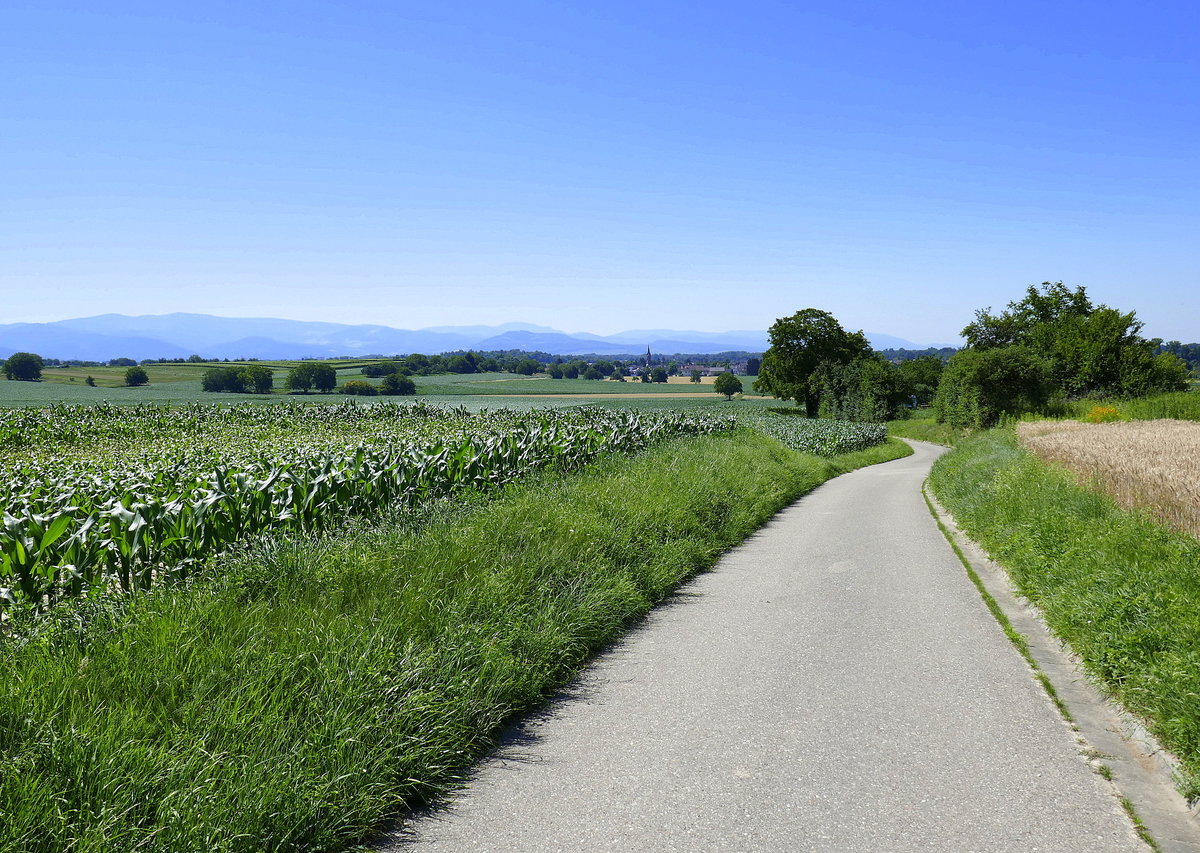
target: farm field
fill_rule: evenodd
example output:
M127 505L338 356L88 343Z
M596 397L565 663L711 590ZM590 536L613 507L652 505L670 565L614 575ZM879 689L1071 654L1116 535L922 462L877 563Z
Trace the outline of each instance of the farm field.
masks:
M127 367L80 367L70 366L68 367L45 367L42 372L43 383L85 384L88 377L92 377L98 387L123 387ZM213 366L209 364L152 364L142 365L151 384L177 382L198 381L203 371Z
M1184 532L1200 538L1200 422L1163 419L1155 420L1090 424L1071 421L1038 421L1017 424L1016 433L1022 445L1043 461L1062 466L1071 472L1080 484L1100 489L1124 509L1141 509L1151 513L1162 522Z
M222 546L247 535L290 528L315 529L342 518L400 506L414 506L461 490L495 487L541 467L574 468L608 453L636 451L667 437L732 429L732 419L590 408L522 413L505 410L476 414L422 404L362 406L348 402L330 406L71 408L10 410L0 414L0 502L5 512L0 551L0 601L49 602L118 587L126 591L182 579Z
M623 383L610 380L553 379L546 375L522 376L516 378L480 379L492 374L457 376L449 383L444 375L413 378L420 394L528 395L535 394L559 395L563 394L624 395L648 393L663 394L689 394L704 393L705 389L689 382L647 383L629 380ZM744 382L745 391L750 392L749 383Z
M283 387L288 370L297 362L255 362L274 369L274 392L264 395L203 392L200 379L203 372L216 366L242 366L244 363L217 364L144 364L150 384L132 388L124 386L125 367L97 367L45 368L42 382L0 381L0 406L44 406L60 403L73 405L162 403L183 404L190 402L231 403L241 401L272 403L290 400L316 401L341 400L340 395L288 394ZM712 393L707 386L684 382L654 383L575 380L554 380L543 374L531 376L509 373L445 374L412 377L419 396L434 401L456 398L496 397L491 407L530 408L521 398L532 396L546 396L548 406L570 405L570 396L567 403L549 402L555 395L625 396L653 394L687 395ZM354 379L378 386L382 380L362 376L360 368L370 360L325 361L336 368L338 384ZM453 401L476 408L482 405L470 400ZM84 383L90 375L97 384L91 388ZM748 382L744 381L747 394L753 396ZM578 396L576 402L590 398ZM512 402L498 398L513 397Z
M643 612L802 492L843 471L906 454L895 442L828 459L792 452L760 430L739 428L716 399L687 413L630 407L473 413L423 404L28 408L0 413L5 596L0 654L0 849L161 850L350 849L406 804L444 790L513 712L538 702ZM763 411L756 416L786 422L790 436L829 426Z

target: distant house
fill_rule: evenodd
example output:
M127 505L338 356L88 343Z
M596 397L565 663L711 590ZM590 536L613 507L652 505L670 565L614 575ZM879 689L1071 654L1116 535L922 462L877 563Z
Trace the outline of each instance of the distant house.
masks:
M702 376L709 377L716 376L731 369L723 366L713 366L698 364L683 364L678 369L678 374L682 376L688 376L694 371L699 371Z

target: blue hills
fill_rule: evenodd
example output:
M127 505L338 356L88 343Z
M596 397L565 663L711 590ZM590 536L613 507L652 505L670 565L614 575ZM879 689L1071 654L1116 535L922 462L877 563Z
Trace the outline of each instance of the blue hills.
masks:
M767 331L700 332L663 329L631 330L610 335L570 334L549 327L517 322L497 325L445 326L408 330L381 325L357 325L269 318L232 318L190 313L134 316L110 314L45 323L15 323L0 326L0 359L18 351L31 351L48 358L102 361L120 357L137 359L184 358L194 353L206 358L256 359L287 359L444 352L464 349L541 351L555 355L631 355L645 352L702 354L732 351L762 352L768 345ZM916 344L890 335L867 334L876 348L921 348Z

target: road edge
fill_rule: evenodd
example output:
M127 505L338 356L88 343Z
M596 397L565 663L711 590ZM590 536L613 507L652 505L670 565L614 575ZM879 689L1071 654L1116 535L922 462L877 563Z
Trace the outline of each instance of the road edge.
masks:
M1151 848L1167 853L1200 853L1200 804L1192 808L1177 790L1174 780L1178 762L1135 717L1106 696L1082 671L1081 663L1067 644L1052 634L1038 609L1016 591L1005 569L962 531L952 516L930 491L927 481L921 486L923 495L935 520L1003 629L1029 663L1033 674L1075 733L1080 748L1096 772L1109 780L1140 836Z

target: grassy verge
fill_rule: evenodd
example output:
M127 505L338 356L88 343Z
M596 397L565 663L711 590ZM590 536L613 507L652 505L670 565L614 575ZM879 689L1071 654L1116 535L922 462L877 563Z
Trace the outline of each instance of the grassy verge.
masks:
M548 475L510 488L472 507L447 508L441 518L403 518L315 538L268 541L233 560L196 586L134 597L76 631L68 618L33 642L0 649L0 849L7 851L339 851L368 837L407 804L435 796L487 747L501 723L570 679L585 661L690 575L705 568L794 498L844 470L905 455L898 441L830 461L794 453L768 437L745 431L669 442L633 459L614 457L570 477Z
M1106 399L1100 398L1071 401L1047 410L1044 414L1049 417L1083 419L1094 406L1111 406L1117 409L1126 420L1148 420L1169 418L1183 420L1200 420L1200 391L1193 390L1153 395L1131 399Z
M927 409L914 412L910 419L887 421L888 434L892 436L915 439L948 446L952 446L967 435L967 431L934 421L932 410Z
M1017 446L1012 430L1001 429L970 436L935 464L929 481L935 495L954 515L960 526L1006 567L1020 591L1040 607L1053 631L1069 643L1085 664L1125 706L1148 721L1149 727L1184 763L1182 787L1188 797L1200 796L1200 597L1200 541L1158 526L1143 514L1122 511L1106 497L1076 485L1066 472L1046 467Z

